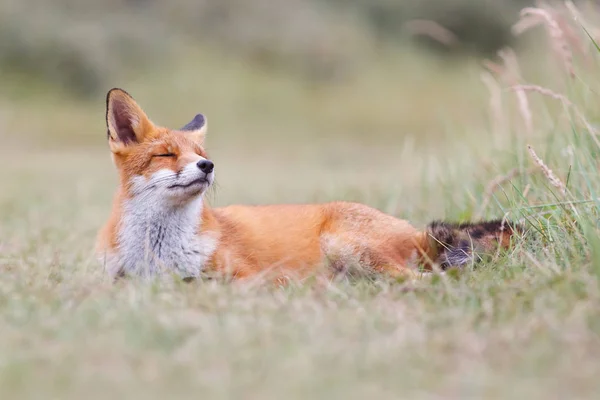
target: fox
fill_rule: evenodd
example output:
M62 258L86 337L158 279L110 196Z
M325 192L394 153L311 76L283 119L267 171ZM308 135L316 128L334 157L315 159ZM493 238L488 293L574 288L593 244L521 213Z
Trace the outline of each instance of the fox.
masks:
M372 274L398 279L418 279L425 274L476 263L487 254L510 248L515 236L523 232L523 227L505 220L459 223L435 221L420 230L409 223L364 204L342 201L314 204L240 205L212 208L204 196L214 183L216 166L206 152L207 118L201 113L180 129L171 129L154 124L130 94L119 88L113 88L106 95L106 120L108 145L118 174L119 182L108 219L98 233L96 251L110 277L154 277L171 273L187 282L210 275L235 280L268 275L277 279L291 277L303 278L316 274L335 277L357 267Z

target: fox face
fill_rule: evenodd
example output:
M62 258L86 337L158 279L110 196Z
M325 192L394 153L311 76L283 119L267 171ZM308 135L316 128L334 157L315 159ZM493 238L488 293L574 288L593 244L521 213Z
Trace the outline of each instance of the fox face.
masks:
M106 116L109 144L114 162L119 172L122 185L130 198L141 196L148 199L165 201L173 205L186 203L204 193L214 182L214 164L209 159L203 147L204 138L206 134L206 119L200 113L188 124L177 131L154 125L129 94L120 89L112 89L107 96L107 112Z

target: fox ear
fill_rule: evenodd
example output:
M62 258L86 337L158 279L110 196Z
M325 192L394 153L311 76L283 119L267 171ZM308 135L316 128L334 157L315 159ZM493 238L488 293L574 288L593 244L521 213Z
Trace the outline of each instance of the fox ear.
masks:
M129 94L122 89L114 88L109 91L107 95L107 107L106 111L107 133L111 147L121 145L127 146L133 144L141 142L152 127L152 123L141 108Z
M202 142L206 136L207 128L207 121L205 116L201 114L197 114L190 122L179 130L187 134L192 136L194 140L198 142Z

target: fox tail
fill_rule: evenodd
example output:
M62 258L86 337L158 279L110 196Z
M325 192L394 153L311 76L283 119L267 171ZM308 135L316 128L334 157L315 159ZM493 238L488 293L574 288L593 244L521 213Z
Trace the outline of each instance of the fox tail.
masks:
M434 221L428 225L425 232L426 238L426 248L427 258L444 270L453 267L461 267L465 265L478 262L487 256L495 254L500 249L508 249L511 245L511 239L518 234L522 234L526 231L523 226L504 220L493 220L488 221L461 223L455 223L440 221Z

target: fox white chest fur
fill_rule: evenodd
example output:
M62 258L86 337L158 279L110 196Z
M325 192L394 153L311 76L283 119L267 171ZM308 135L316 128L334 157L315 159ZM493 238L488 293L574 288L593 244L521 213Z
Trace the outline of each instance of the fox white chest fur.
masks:
M174 273L182 277L198 277L216 248L216 238L210 233L199 233L203 201L202 196L198 196L183 204L174 204L163 197L160 192L140 190L133 198L126 200L123 206L123 214L117 237L118 244L115 253L107 259L107 269L113 275L121 273L140 276L154 276L163 273Z

